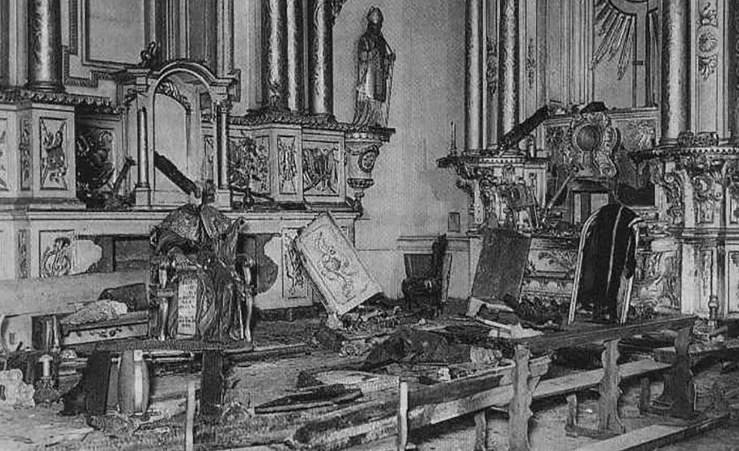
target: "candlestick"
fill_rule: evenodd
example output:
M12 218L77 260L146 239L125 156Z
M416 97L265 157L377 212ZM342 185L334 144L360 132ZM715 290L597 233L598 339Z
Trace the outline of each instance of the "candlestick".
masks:
M454 122L452 120L451 125L451 149L452 151L456 151L457 147L456 142L456 126Z

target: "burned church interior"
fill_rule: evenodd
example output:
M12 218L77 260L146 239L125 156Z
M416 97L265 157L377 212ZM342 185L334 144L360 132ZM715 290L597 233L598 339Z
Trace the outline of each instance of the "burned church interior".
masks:
M0 0L0 450L117 450L284 451L291 450L736 450L739 436L739 3L725 0Z

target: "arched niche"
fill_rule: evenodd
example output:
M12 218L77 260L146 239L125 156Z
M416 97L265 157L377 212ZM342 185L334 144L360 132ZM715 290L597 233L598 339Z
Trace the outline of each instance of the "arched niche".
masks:
M171 176L167 176L161 165L156 163L155 152L164 157L176 167L179 172L192 182L200 184L209 179L214 180L219 188L217 199L219 206L229 207L229 196L225 168L227 156L228 114L230 108L229 89L234 82L234 78L218 78L206 67L199 63L190 61L174 61L154 70L142 68L127 69L123 85L126 99L133 108L129 108L129 128L132 132L129 149L137 149L138 171L136 208L170 208L186 201L190 195Z

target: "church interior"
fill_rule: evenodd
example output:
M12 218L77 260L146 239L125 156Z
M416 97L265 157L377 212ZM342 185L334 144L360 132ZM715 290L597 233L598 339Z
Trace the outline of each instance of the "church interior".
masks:
M0 0L0 371L0 449L29 450L512 450L734 450L739 437L739 7L731 0Z

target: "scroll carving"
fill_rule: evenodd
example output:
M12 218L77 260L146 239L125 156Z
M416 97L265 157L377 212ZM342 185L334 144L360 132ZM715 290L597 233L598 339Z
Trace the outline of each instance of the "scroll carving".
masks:
M649 164L653 184L661 186L667 198L668 207L666 212L671 220L672 225L678 225L683 223L684 209L683 192L683 183L681 175L673 171L665 171L664 164L656 160L652 160Z
M19 144L20 174L20 184L21 190L28 190L31 188L32 180L32 162L31 139L31 120L25 117L21 122Z

